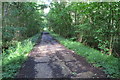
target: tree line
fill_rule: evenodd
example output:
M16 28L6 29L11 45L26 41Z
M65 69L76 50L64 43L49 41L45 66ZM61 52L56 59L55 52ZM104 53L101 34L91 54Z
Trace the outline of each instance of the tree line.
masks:
M2 42L3 42L2 44L3 48L7 48L12 45L14 45L15 41L21 41L34 35L42 31L44 24L43 26L44 17L43 19L44 15L43 9L45 8L45 5L39 5L35 3L31 2L25 2L27 3L23 2L3 2L2 5L2 17L3 15L2 22L2 37L3 35L2 40L3 38Z
M88 3L80 2L55 2L50 4L50 11L47 16L49 30L50 30L66 38L68 38L75 41L78 41L86 45L88 45L99 50L103 53L107 55L112 55L119 56L120 54L120 33L120 2L92 2Z

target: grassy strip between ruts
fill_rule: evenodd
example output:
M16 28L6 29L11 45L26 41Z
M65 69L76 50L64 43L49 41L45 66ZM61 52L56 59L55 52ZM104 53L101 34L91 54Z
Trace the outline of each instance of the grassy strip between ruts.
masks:
M119 73L120 67L119 69L120 65L119 62L120 64L120 59L118 58L113 57L115 56L109 55L111 56L103 54L99 51L84 45L81 43L75 41L69 40L71 39L66 39L62 37L61 37L58 35L51 32L50 32L52 36L53 36L62 44L66 47L70 49L75 51L78 55L85 57L89 63L94 63L92 64L96 67L103 67L104 69L103 71L107 74L109 75L106 77L116 78L120 78L120 71Z
M2 56L2 69L3 73L2 71L2 77L5 78L14 78L20 68L22 64L27 58L28 53L33 49L33 47L38 39L40 35L41 34L36 34L36 35L32 37L21 42L16 42L16 45L14 46L9 47L9 49L5 51L3 51Z

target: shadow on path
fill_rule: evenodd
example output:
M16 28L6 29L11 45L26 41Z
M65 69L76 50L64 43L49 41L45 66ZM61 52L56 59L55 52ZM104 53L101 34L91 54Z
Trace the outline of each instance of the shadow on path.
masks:
M90 64L82 57L75 54L74 51L70 50L66 48L62 45L57 42L51 35L47 33L43 33L41 38L40 43L37 44L33 49L28 56L28 57L27 61L23 64L19 72L16 77L17 78L96 78L101 77L99 78L104 78L106 77L105 73L97 68L94 67Z

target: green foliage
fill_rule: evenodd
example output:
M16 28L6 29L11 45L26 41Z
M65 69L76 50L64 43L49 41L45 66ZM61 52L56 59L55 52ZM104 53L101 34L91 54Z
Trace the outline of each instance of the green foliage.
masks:
M85 46L82 44L78 42L67 39L64 38L59 36L60 35L54 34L52 33L53 36L61 42L59 43L61 43L68 48L75 51L77 54L86 58L88 62L92 63L95 67L101 67L105 70L103 70L107 75L108 73L108 77L115 78L120 78L120 74L119 70L120 64L119 65L120 61L120 60L119 58L115 58L114 56L107 55L100 52L99 51L94 49L87 46Z
M3 64L2 63L3 74L3 78L14 78L14 77L18 71L18 70L21 66L21 65L27 58L28 53L30 52L35 44L35 43L40 35L39 33L43 30L44 25L43 18L44 16L43 9L47 6L43 5L39 5L33 2L3 2L2 9L2 41L2 52L3 50L2 56L3 54L2 58ZM32 36L36 34L37 34L36 36L32 37Z
M21 41L29 37L31 37L36 34L42 31L43 27L43 23L44 25L43 20L44 20L43 17L44 16L43 13L44 6L42 5L37 5L36 3L30 2L29 3L27 2L28 3L22 2L24 3L16 2L3 2L2 8L3 14L2 12L3 16L2 14L3 18L3 26L2 24L3 28L2 32L3 34L2 33L3 37L3 47L7 47L11 45L12 44L8 44L12 42L10 41ZM37 9L40 8L43 7L42 9Z
M51 29L55 32L64 36L65 37L71 36L72 28L71 24L72 20L70 16L70 13L66 10L68 9L63 9L65 8L65 4L64 3L62 4L56 3L51 6L52 7L51 10L47 16L49 27L50 25L50 29ZM57 8L54 8L55 7Z
M22 64L27 58L28 53L31 51L37 40L40 35L41 34L38 34L28 39L21 42L16 42L16 45L14 46L9 47L9 49L8 49L4 51L3 50L2 57L2 65L3 73L2 71L3 78L14 78L16 74L20 68Z
M27 28L21 27L15 27L9 26L11 27L7 26L5 28L4 26L2 30L3 32L2 36L3 35L2 39L3 37L3 45L6 46L11 45L7 42L10 42L12 40L20 40L24 37L19 35L25 33L26 29Z
M49 23L48 23L50 30L51 30L60 35L64 37L71 38L71 39L74 38L73 40L76 40L83 43L88 45L101 51L102 53L111 55L113 53L118 56L119 54L120 47L118 47L120 43L120 29L119 16L120 6L119 8L120 3L118 2L104 2L100 3L96 2L86 3L74 2L68 3L70 2L54 2L56 3L52 3L50 7L51 9L49 13L48 14L47 19Z

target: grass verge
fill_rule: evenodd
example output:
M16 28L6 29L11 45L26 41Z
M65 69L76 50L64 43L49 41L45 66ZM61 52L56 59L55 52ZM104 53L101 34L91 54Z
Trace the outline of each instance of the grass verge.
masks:
M14 46L8 47L10 48L5 51L3 51L2 56L2 69L3 73L2 71L2 77L5 78L14 78L16 74L20 68L22 64L27 58L28 53L33 49L33 47L38 39L40 35L41 34L36 34L36 35L32 37L21 42L16 42L16 45Z
M89 63L91 63L96 67L101 67L105 70L102 70L107 74L109 75L106 77L115 78L120 78L120 63L119 65L120 61L120 58L115 58L115 57L111 55L112 56L104 54L103 54L99 51L84 45L81 43L75 41L69 40L71 39L66 39L62 37L61 37L58 35L50 32L52 36L53 36L62 44L66 47L70 49L75 51L78 55L85 57Z

